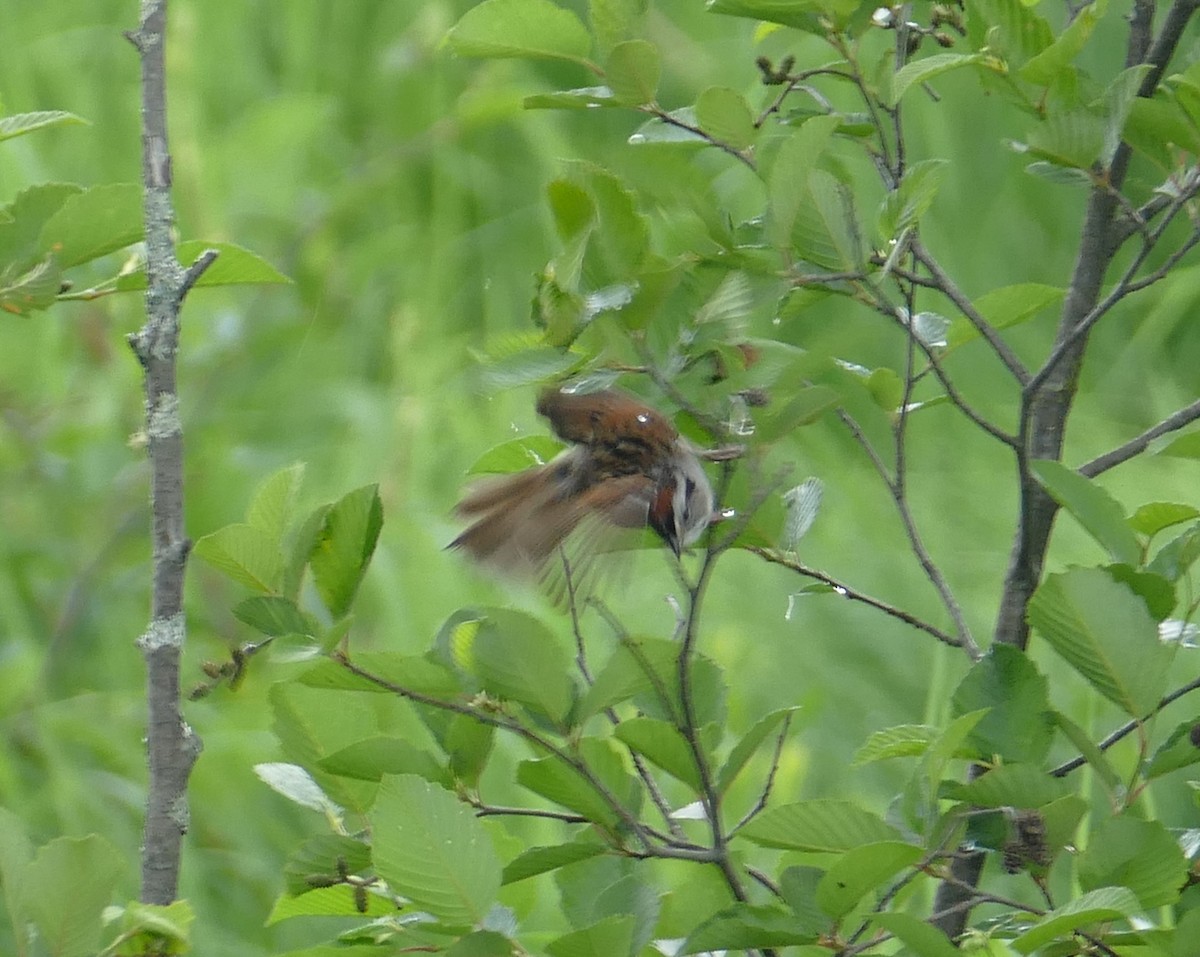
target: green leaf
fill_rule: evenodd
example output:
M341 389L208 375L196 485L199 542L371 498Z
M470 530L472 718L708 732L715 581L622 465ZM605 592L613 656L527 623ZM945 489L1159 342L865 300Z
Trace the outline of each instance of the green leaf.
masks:
M22 896L21 913L36 926L41 949L58 957L83 957L97 950L100 938L102 912L111 899L115 885L125 869L116 848L101 836L90 835L83 838L57 838L40 848L24 870L19 892Z
M340 878L340 871L353 875L366 875L372 871L370 846L363 841L343 835L323 834L309 838L298 848L290 854L283 871L288 894L294 896L305 893L313 889L323 879Z
M667 115L675 122L668 122L656 116L642 124L628 139L629 145L683 145L701 147L710 145L708 140L698 131L698 123L693 106L688 106L669 111Z
M808 176L828 146L838 124L835 116L812 118L787 138L778 150L767 177L768 207L767 238L772 245L780 249L789 248L794 227L808 196Z
M779 884L780 896L792 911L796 919L796 929L817 936L828 933L834 922L818 905L816 899L817 889L825 872L817 867L807 866L791 866L784 869L780 875Z
M88 121L72 113L61 111L40 111L10 115L0 118L0 142L40 130L60 125L70 125L75 124L88 125Z
M970 54L942 53L911 61L895 73L892 79L889 105L894 107L912 86L924 83L939 75L967 66L987 62L987 58L980 54L974 53Z
M19 927L28 921L22 911L22 891L25 869L34 856L34 849L24 830L24 822L8 809L0 806L0 889L3 893L10 926Z
M825 233L836 252L836 259L832 264L835 268L850 271L860 268L864 259L862 247L861 230L858 223L853 201L853 195L845 183L822 169L815 169L809 175L809 189L812 203ZM818 264L830 264L822 259L815 259Z
M1036 283L1024 283L994 289L979 297L975 302L976 310L992 326L997 329L1008 328L1025 322L1037 316L1044 310L1060 303L1065 294L1063 289ZM953 322L949 338L949 346L956 347L980 337L979 332L965 318Z
M449 759L449 770L455 779L470 788L477 788L481 776L491 755L495 736L495 728L480 722L471 716L458 714L451 719L440 742Z
M1048 22L1021 0L978 0L977 11L987 29L987 44L999 56L1007 60L1010 69L1015 69L1040 53L1052 44L1055 34Z
M765 847L840 853L862 845L881 842L900 841L900 833L875 815L849 802L829 799L819 799L778 806L763 812L738 832L739 836Z
M523 613L497 607L483 610L479 626L465 652L464 666L479 678L486 690L497 697L518 701L561 725L574 702L575 688L570 676L569 655L552 633L538 619Z
M633 916L619 916L613 915L580 930L574 931L550 941L546 946L546 952L553 957L618 957L632 952L635 920Z
M687 742L674 725L666 721L645 717L635 717L620 722L615 729L616 738L660 768L698 792L701 785L694 758Z
M342 810L324 791L306 770L298 765L284 762L272 762L255 765L254 770L257 776L274 791L303 807L336 816L340 815Z
M1054 716L1049 704L1047 682L1025 654L1014 646L996 642L989 651L966 675L954 693L951 706L956 715L983 709L987 710L968 738L973 750L986 761L997 755L1008 762L1042 763L1049 751L1054 727Z
M56 301L62 289L62 274L57 262L50 256L8 282L0 284L0 310L15 315L26 315L46 309Z
M1180 147L1195 155L1200 155L1200 131L1179 103L1169 98L1160 91L1154 99L1136 98L1130 106L1128 118L1122 134L1133 146L1149 156L1163 166L1171 168L1176 160L1170 147Z
M1169 582L1176 583L1200 557L1200 522L1190 526L1179 535L1159 549L1148 566L1148 571L1161 576Z
M1103 887L1120 886L1133 892L1143 909L1171 906L1177 902L1188 875L1188 865L1177 841L1161 822L1140 820L1126 814L1105 819L1095 830L1077 861L1078 879L1083 890L1088 891Z
M798 926L795 916L782 908L762 905L738 904L714 915L693 930L677 954L704 954L727 951L748 951L753 949L774 948L813 943L817 936Z
M654 102L660 77L660 60L658 50L654 45L643 40L630 40L618 44L611 50L605 65L605 75L616 99L624 105L637 106Z
M1146 779L1151 780L1171 772L1200 762L1200 746L1196 742L1200 733L1200 720L1194 717L1179 724L1157 750L1151 759L1145 771Z
M548 202L553 215L558 236L564 242L568 242L591 231L596 222L596 205L589 193L581 186L571 180L557 179L550 182L546 189ZM571 287L573 283L563 277L556 277Z
M1141 718L1156 706L1166 686L1167 672L1176 648L1159 640L1157 627L1142 600L1104 571L1096 569L1076 569L1048 577L1031 598L1028 608L1029 621L1064 659L1106 697L1132 716Z
M295 896L279 895L265 922L269 926L297 917L345 917L384 918L396 914L396 905L391 899L373 888L368 887L360 896L356 896L354 888L344 885L311 889Z
M1158 455L1162 455L1193 460L1200 459L1200 431L1192 431L1176 437L1154 453Z
M1050 45L1027 61L1018 71L1022 79L1041 86L1050 86L1060 79L1083 49L1102 13L1104 4L1091 3L1082 7Z
M795 429L816 421L827 411L837 406L841 400L841 394L825 385L815 385L802 389L783 403L773 403L764 408L752 410L755 426L755 436L762 443L772 443L786 437Z
M648 0L588 0L589 25L600 49L604 51L611 51L617 44L634 36L647 9Z
M1154 502L1144 504L1138 508L1128 521L1131 528L1136 532L1151 537L1165 529L1200 517L1200 511L1193 506L1180 503Z
M257 489L247 511L246 523L260 529L275 542L282 542L284 535L291 523L295 506L303 480L305 467L301 462L292 466L281 469L264 480Z
M452 787L451 775L428 751L418 748L403 738L380 735L362 740L333 753L319 761L320 769L331 774L369 781L378 781L386 774L412 774L444 787Z
M947 160L927 160L916 163L909 167L897 188L887 193L882 201L878 221L879 234L885 238L891 238L916 225L932 204L949 164Z
M1030 465L1030 470L1056 501L1072 514L1088 533L1112 555L1115 560L1136 567L1141 561L1141 547L1128 524L1122 508L1106 491L1085 477L1056 461L1048 460L1034 460Z
M1073 935L1074 930L1096 922L1134 917L1140 912L1138 901L1131 891L1123 887L1105 887L1084 894L1048 914L1027 931L1014 939L1010 945L1022 954L1030 954L1056 938Z
M944 782L943 796L984 807L1008 807L1036 809L1067 796L1071 787L1063 779L1054 777L1037 767L1024 764L1006 764L994 768L970 782Z
M263 258L233 243L191 240L177 244L176 256L185 267L190 265L204 252L211 249L219 254L196 282L195 288L231 285L256 284L288 284L292 281L277 270ZM145 290L147 284L144 262L134 270L120 274L116 279L115 290L120 292Z
M578 710L578 718L581 722L605 709L641 694L653 691L657 687L665 690L668 686L659 678L677 657L677 646L667 640L653 639L632 639L617 648L607 662L596 675L594 681L581 701Z
M447 668L424 657L393 652L355 653L353 663L360 669L380 679L418 693L438 697L451 697L462 691L459 681ZM351 672L341 663L334 661L322 661L298 676L298 682L309 687L330 690L355 690L388 693L392 692Z
M323 527L326 516L331 506L325 503L313 510L297 528L289 545L285 550L281 592L285 596L297 600L311 554Z
M579 841L560 845L530 848L506 865L503 871L502 884L507 885L583 860L608 853L605 845L586 841Z
M857 0L830 0L818 4L804 0L708 0L707 9L711 12L780 24L793 27L823 37L828 33L830 19L836 20L835 25L842 25L847 17L858 7Z
M259 528L245 524L231 524L200 538L195 544L193 553L232 579L257 591L267 593L275 591L283 565L283 558L278 544Z
M517 783L554 802L578 813L589 820L611 828L616 826L619 819L615 811L580 770L555 755L546 758L524 761L518 766ZM620 758L605 745L606 758L600 758L608 767L608 775L623 774ZM596 747L590 756L596 758L600 752ZM589 764L590 769L597 774L602 772ZM593 742L599 746L603 742Z
M731 89L720 87L711 87L704 90L696 100L695 111L698 125L716 141L738 150L747 148L754 142L757 132L749 106L741 95Z
M1070 109L1052 111L1044 121L1031 130L1026 145L1015 144L1021 150L1060 166L1083 170L1087 170L1100 156L1103 151L1105 139L1105 119L1102 114L1090 108L1078 107Z
M1069 718L1060 712L1055 712L1055 722L1098 775L1110 792L1115 792L1123 786L1123 781L1109 762L1104 752L1094 743L1089 735Z
M1126 69L1120 73L1111 81L1098 102L1105 118L1104 145L1101 161L1106 166L1110 164L1116 151L1122 141L1127 122L1134 103L1138 101L1141 88L1145 78L1152 68L1150 64L1144 63Z
M898 757L920 756L926 752L939 733L939 728L928 725L906 724L873 732L855 754L851 766L856 767L877 761Z
M143 952L152 952L155 948L164 953L186 953L190 948L190 930L196 916L187 900L177 900L167 905L155 905L134 901L129 902L123 909L120 922L120 932L134 948L130 953L137 953L139 945Z
M1161 622L1168 618L1177 604L1177 600L1174 585L1164 577L1156 573L1139 571L1128 565L1119 563L1104 566L1104 570L1116 581L1125 585L1145 602L1148 611L1156 622Z
M818 904L824 912L836 920L848 915L863 897L890 879L900 870L911 866L921 859L923 852L920 847L902 842L891 841L864 845L849 850L831 865L817 887L816 898Z
M780 725L784 725L784 734L792 716L799 708L794 706L775 710L762 717L738 742L734 747L718 773L716 785L718 795L724 795L751 758Z
M575 14L546 0L485 0L467 11L446 35L446 43L453 52L464 57L497 58L561 59L589 66L588 54L591 48L591 36Z
M92 260L140 241L143 235L142 206L142 188L135 184L111 184L90 188L70 196L44 226L39 242L40 248L52 253L61 267L65 268Z
M508 937L496 931L479 930L458 939L445 950L445 957L511 957L514 953L514 944Z
M907 950L918 957L956 957L962 953L942 932L931 924L903 912L896 911L871 914L870 921L892 934L904 944Z
M39 243L44 226L62 207L69 198L83 192L83 188L75 184L57 183L45 183L29 187L19 192L12 202L0 208L0 276L10 277L28 270L45 261L47 251Z
M590 109L598 107L617 108L625 105L608 86L602 85L528 95L522 101L523 108L528 110L539 109Z
M472 811L445 790L414 775L384 776L370 817L374 862L380 875L391 888L450 926L475 926L481 923L493 905L500 888L501 868L488 833Z
M497 474L510 474L545 464L555 458L564 448L563 443L549 436L537 435L530 435L511 440L494 447L483 454L468 470L468 475Z
M487 360L480 372L480 385L486 393L525 386L554 378L572 369L582 361L582 356L560 348L540 347L520 351L494 360Z
M904 383L899 374L890 368L882 367L871 371L866 380L866 387L875 403L882 409L889 413L894 413L902 402L905 389Z
M291 599L274 596L253 596L238 603L233 609L233 614L241 621L265 635L278 636L293 634L315 637L320 631L320 626L310 614L301 611Z
M333 504L325 515L322 527L309 557L309 563L318 593L332 617L341 618L347 613L371 560L383 522L382 506L377 485L372 484L352 491Z

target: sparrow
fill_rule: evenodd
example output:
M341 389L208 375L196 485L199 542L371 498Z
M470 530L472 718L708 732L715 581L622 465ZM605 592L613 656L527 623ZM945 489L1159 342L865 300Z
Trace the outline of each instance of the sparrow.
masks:
M598 551L611 541L611 531L650 527L677 556L700 536L714 516L714 493L693 446L682 437L668 418L626 393L613 389L582 394L551 387L540 394L536 408L559 438L572 444L552 461L519 473L484 481L469 488L455 512L472 523L448 547L464 550L474 560L511 574L543 574L550 558L571 538L572 550Z

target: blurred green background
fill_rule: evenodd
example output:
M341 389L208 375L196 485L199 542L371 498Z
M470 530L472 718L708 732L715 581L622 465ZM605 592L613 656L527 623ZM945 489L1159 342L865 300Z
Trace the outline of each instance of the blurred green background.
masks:
M473 388L472 350L527 327L534 277L556 250L543 188L578 156L636 175L642 158L625 141L640 119L625 111L523 112L522 95L592 82L571 65L455 61L438 44L468 2L175 2L170 10L169 111L180 237L235 242L259 253L295 280L293 286L196 291L185 305L180 387L187 454L187 528L194 538L240 518L255 484L283 465L307 462L306 501L314 505L365 483L380 483L387 524L358 608L355 642L420 652L454 609L471 602L519 602L562 629L562 617L531 592L486 579L442 548L456 533L451 510L469 464L499 441L542 428L529 389L486 395ZM141 325L141 299L131 295L0 320L0 803L20 814L35 841L99 831L121 847L130 864L116 899L135 896L143 791L141 660L133 644L148 615L147 464L135 441L142 415L139 370L123 338ZM871 729L940 718L966 659L880 615L831 597L789 598L804 582L740 553L723 561L710 597L701 644L736 681L728 727L738 733L771 707L803 705L775 792L786 800L850 789L880 808L903 783L902 766L849 767L850 757ZM196 771L181 893L198 909L197 953L253 954L306 943L318 932L301 921L263 928L288 850L323 824L262 786L251 766L279 758L265 694L283 668L265 663L236 694L222 691L186 709L206 748ZM0 200L40 181L131 182L139 178L138 59L120 32L136 25L134 0L20 0L0 6L0 99L4 114L61 108L91 121L0 144ZM1002 139L1021 135L1024 120L963 78L940 86L941 101L912 97L913 159L944 154L953 163L924 236L971 295L1021 280L1065 285L1085 194L1030 177ZM1007 557L1014 501L1008 460L943 406L914 424L911 483L918 520L980 639L987 638ZM1196 395L1195 266L1123 308L1098 332L1066 458L1075 465L1135 434ZM801 553L803 560L946 627L934 594L911 559L887 495L833 419L808 428L789 450L796 481L814 474L826 483L825 506ZM753 57L793 52L803 66L830 58L815 41L782 31L757 41L752 23L705 14L700 3L669 4L647 14L646 33L666 52L661 102L678 107L715 82L763 97ZM755 330L869 365L902 363L903 341L872 317L836 302L778 329ZM227 610L240 595L198 562L188 579L189 641L184 683L201 681L200 663L248 636ZM646 553L612 602L635 630L667 635L675 619L663 597L674 583L663 557ZM1155 458L1122 467L1104 481L1129 510L1151 499L1195 501L1195 465ZM978 348L958 355L952 367L970 398L1008 425L1015 401L997 364ZM1096 548L1064 519L1051 566L1100 559ZM1035 646L1034 659L1054 675L1053 700L1064 709L1086 697L1082 685ZM1042 355L1053 329L1049 314L1013 336L1022 356ZM726 181L731 209L754 205L735 172ZM704 154L693 161L718 181L732 162ZM1099 734L1117 722L1106 709L1088 715ZM1165 796L1163 816L1184 813Z

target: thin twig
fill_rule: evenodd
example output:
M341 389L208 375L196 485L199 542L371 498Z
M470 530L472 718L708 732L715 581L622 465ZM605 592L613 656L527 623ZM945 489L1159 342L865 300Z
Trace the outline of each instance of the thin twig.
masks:
M1105 751L1139 728L1173 702L1200 688L1200 677L1169 693L1162 698L1154 709L1141 718L1130 720L1113 731L1097 744L1098 750ZM1087 763L1087 757L1080 755L1056 767L1049 772L1052 776L1062 777Z
M898 495L892 478L885 464L853 417L843 409L839 408L836 414L867 454L888 490L902 523L912 551L954 622L959 645L974 662L982 658L982 653L972 637L960 607L943 575L926 550L904 497Z
M1200 400L1198 400L1179 410L1149 429L1118 447L1084 464L1078 469L1079 473L1089 478L1094 478L1102 473L1135 457L1144 451L1152 441L1164 435L1182 428L1200 418Z
M777 736L774 750L768 772L758 798L755 803L729 832L731 836L736 833L745 826L766 808L772 791L780 762L784 743L791 723L792 713L787 713L784 718L782 726Z
M576 647L576 665L586 683L591 686L594 681L587 658L585 642L580 622L577 588L570 562L565 550L560 546L559 551L563 570L567 601ZM626 745L627 750L638 775L674 839L683 840L684 834L678 823L672 818L670 806L641 755ZM620 724L620 719L614 708L604 708L604 713L611 726L615 728Z
M940 264L918 239L913 239L912 250L917 259L928 271L942 293L955 304L961 313L990 346L992 350L1008 369L1018 383L1024 384L1029 381L1030 374L1024 365L995 329L979 312L954 281L942 268Z
M713 146L732 156L753 171L757 169L750 150L740 150L707 132L697 125L684 121L664 110L656 104L650 104L638 108L643 112L656 118L665 124L681 129L693 134Z
M939 641L952 647L963 647L960 639L947 633L910 613L864 593L825 573L806 565L778 550L763 548L759 546L747 546L745 550L771 563L779 565L806 577L830 586L840 596L852 601L863 603L930 635Z
M402 686L356 665L349 657L339 652L331 657L337 664L351 673L373 684L408 700L465 716L478 722L514 734L561 760L582 777L621 822L648 851L653 846L643 825L614 795L585 762L560 747L541 734L508 717L492 711L485 711L471 705L443 699Z

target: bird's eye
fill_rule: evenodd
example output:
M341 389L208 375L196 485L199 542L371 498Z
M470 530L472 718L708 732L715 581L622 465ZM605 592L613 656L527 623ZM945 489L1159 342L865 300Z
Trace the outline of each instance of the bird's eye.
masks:
M638 423L643 425L648 424L650 420L648 415L645 413L639 413L635 416Z

